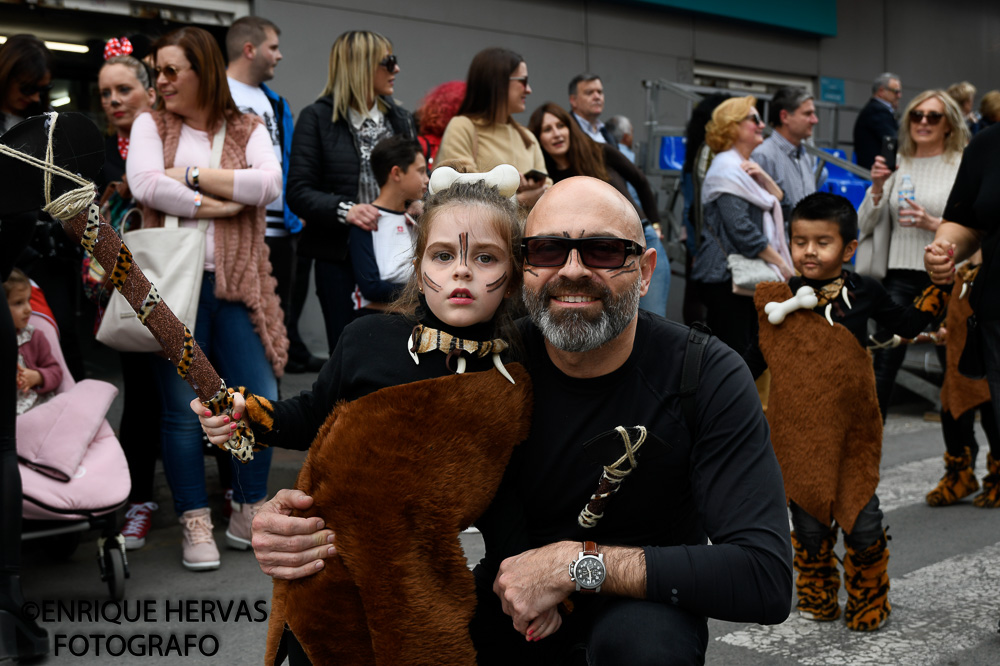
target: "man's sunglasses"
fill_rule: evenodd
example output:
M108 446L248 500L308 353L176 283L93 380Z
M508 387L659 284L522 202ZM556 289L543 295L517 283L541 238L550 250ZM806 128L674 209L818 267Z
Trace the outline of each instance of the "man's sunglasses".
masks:
M385 57L378 65L385 68L391 73L395 73L394 72L398 64L398 57L394 54L390 54Z
M179 68L172 65L168 65L164 67L154 67L155 78L158 78L160 74L163 74L166 79L171 82L175 82L180 74L185 68Z
M646 248L634 241L613 237L600 237L570 238L555 236L534 236L523 239L521 246L525 263L537 267L557 267L565 264L572 250L577 250L582 263L590 268L607 269L622 268L630 255L642 255Z
M23 83L19 85L19 89L22 94L29 97L34 95L51 91L53 87L52 83L45 85L31 84Z
M926 112L914 110L909 112L909 118L911 123L918 124L923 120L927 121L928 125L934 126L940 123L945 114L936 111Z

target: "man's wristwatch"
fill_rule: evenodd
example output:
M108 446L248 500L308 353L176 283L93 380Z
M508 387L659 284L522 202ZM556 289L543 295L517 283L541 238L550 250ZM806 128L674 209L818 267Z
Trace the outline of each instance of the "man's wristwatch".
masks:
M583 550L578 553L578 559L572 562L569 567L570 579L576 583L576 590L585 593L598 593L605 580L606 574L603 554L598 553L597 543L590 541L584 541Z

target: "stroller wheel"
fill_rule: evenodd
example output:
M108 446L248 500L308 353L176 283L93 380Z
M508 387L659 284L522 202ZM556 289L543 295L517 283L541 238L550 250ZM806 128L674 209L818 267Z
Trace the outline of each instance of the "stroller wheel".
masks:
M119 549L112 545L104 550L104 573L108 586L110 595L113 600L118 601L124 599L126 573L124 556Z

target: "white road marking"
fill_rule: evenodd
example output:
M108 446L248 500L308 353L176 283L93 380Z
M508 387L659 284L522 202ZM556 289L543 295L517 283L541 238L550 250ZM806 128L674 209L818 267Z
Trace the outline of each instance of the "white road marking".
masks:
M901 578L891 580L890 600L893 610L888 623L879 631L871 633L849 631L843 620L821 623L801 619L794 613L784 624L768 627L757 625L719 637L715 640L767 655L794 660L807 666L854 666L896 664L916 666L940 663L944 649L952 655L978 645L996 633L996 615L991 606L983 601L1000 598L1000 542L974 552L961 554L915 571Z
M944 473L943 457L934 457L902 464L882 472L877 492L883 512L888 512L906 505L924 503L926 494L936 487L937 482Z

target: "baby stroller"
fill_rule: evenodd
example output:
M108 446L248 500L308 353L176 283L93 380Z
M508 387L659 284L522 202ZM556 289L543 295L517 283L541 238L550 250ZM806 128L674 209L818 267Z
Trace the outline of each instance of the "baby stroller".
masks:
M74 381L67 368L60 349L57 330L42 296L37 303L33 292L30 322L36 329L34 335L44 335L63 370L63 379L54 396L17 417L17 447L23 491L24 540L58 536L64 544L63 550L72 553L83 531L90 529L102 530L96 546L101 579L107 582L111 598L121 601L129 573L120 516L129 496L130 480L128 465L120 445L105 416L118 390L110 383L94 380Z

